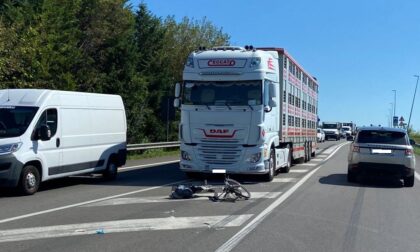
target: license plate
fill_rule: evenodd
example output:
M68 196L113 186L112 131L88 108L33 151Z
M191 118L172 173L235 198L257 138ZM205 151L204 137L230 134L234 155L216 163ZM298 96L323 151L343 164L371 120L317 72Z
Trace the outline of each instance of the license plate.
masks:
M373 154L392 154L392 150L386 149L372 149L371 152Z
M214 169L213 168L212 173L219 174L225 174L226 172L226 170L224 169Z

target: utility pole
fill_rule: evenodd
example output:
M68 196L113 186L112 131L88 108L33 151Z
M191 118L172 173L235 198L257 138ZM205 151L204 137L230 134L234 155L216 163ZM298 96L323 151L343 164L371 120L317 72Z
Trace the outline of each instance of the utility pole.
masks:
M416 93L417 88L419 79L419 75L415 75L413 76L417 78L415 89L415 90L414 94L411 108L410 113L409 120L407 126L407 132L410 126L411 117L414 103L415 99Z
M393 111L393 119L396 115L396 94L397 90L392 90L394 93L394 103L393 108L394 106Z

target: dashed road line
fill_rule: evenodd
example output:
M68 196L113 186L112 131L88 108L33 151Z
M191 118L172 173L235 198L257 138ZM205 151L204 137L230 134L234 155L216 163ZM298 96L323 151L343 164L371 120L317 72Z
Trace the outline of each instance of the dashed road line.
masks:
M280 183L288 183L295 182L299 179L293 178L275 178L271 181L273 182Z
M319 164L311 163L305 163L301 164L298 165L302 166L316 166Z
M308 172L308 169L292 169L288 172L291 173L304 173Z
M318 161L322 161L325 159L317 158L313 158L315 159L311 159L311 161L320 162Z
M252 214L248 214L244 215L232 215L210 216L188 217L172 217L162 218L140 219L86 223L29 228L15 229L3 231L0 231L0 243L8 242L50 238L64 237L110 233L132 232L156 230L172 230L198 228L214 228L235 227L240 226L253 216Z

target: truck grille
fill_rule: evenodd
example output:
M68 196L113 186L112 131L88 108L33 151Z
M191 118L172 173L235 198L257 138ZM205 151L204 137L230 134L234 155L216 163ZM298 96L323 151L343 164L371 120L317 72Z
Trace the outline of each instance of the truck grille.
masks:
M238 144L238 141L233 140L225 141L216 141L214 140L210 141L206 140L202 140L202 142L198 148L198 152L200 160L205 163L211 165L231 165L236 163L240 160L242 152L241 144Z

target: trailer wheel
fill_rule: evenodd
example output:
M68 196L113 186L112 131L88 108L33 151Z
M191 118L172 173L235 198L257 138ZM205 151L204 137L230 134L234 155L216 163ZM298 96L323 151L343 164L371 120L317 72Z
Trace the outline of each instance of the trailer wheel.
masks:
M270 152L269 165L269 169L268 173L264 175L264 181L265 181L269 182L273 180L275 172L275 154L274 149L271 149Z
M40 175L38 170L35 166L31 165L28 165L23 168L20 179L19 183L19 187L20 191L23 195L32 195L37 192L38 189L40 184Z

